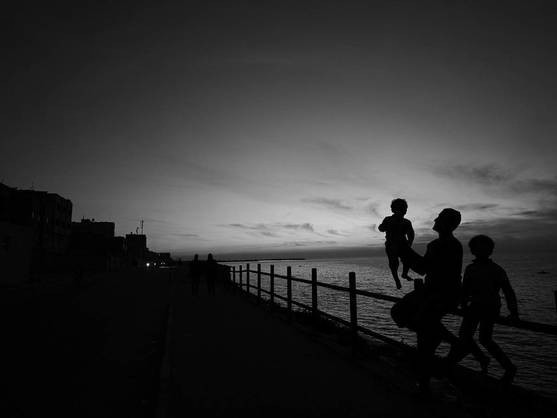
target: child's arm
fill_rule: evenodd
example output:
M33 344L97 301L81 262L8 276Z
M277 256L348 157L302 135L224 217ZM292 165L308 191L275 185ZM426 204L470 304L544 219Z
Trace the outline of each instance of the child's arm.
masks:
M415 233L413 229L412 225L409 221L409 224L408 229L406 233L408 241L408 245L411 246L413 242L415 237Z
M503 272L504 275L501 288L502 288L511 318L516 319L519 317L518 312L517 301L515 293L505 272Z
M385 217L382 222L378 227L378 230L381 232L386 232L388 229L388 225L390 218L391 217Z

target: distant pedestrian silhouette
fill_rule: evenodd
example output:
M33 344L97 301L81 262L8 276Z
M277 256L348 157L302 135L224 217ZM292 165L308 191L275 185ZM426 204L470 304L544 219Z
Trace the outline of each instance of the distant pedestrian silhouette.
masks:
M192 282L192 287L191 289L192 295L197 295L199 291L200 280L201 272L201 266L198 258L198 254L195 254L193 260L190 265L190 274Z
M413 228L411 223L408 219L404 218L408 207L407 202L403 199L398 198L393 200L391 203L392 216L385 217L382 222L378 227L379 231L386 233L386 238L385 247L391 272L396 284L397 289L401 289L401 283L398 276L399 258L404 248L411 247L415 236ZM403 269L402 272L402 277L408 280L413 280L408 276L410 266L402 260Z
M501 380L506 385L511 383L516 373L516 367L505 354L492 337L495 321L499 316L501 305L499 290L503 290L511 319L518 320L518 311L516 297L506 273L504 269L490 259L495 246L494 241L486 235L479 235L472 238L469 242L470 251L475 257L472 263L466 267L463 279L462 298L462 305L464 312L459 334L461 344L453 346L448 356L449 364L454 365L471 352L482 352L473 339L476 330L479 325L479 341L500 364L504 368L505 372ZM483 355L482 371L487 372L488 358Z
M208 293L211 295L215 295L215 285L217 273L217 264L213 257L212 253L208 254L206 269L206 278Z
M460 242L454 237L453 232L460 224L461 216L459 212L451 208L447 208L442 210L434 221L433 230L437 232L439 237L428 244L423 258L409 247L403 247L402 258L417 273L425 276L425 282L423 288L408 295L400 302L394 305L391 314L399 326L407 326L417 332L418 364L418 386L421 393L425 396L430 396L430 388L429 383L432 372L435 351L444 338L452 344L458 344L458 339L445 328L440 319L458 305L461 285L461 274L463 250Z

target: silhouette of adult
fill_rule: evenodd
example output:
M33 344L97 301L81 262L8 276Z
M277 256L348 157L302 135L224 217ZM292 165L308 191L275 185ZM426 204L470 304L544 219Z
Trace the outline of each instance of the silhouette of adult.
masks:
M195 254L193 260L190 265L190 273L192 281L192 287L191 289L192 295L197 295L199 290L200 279L201 273L201 266L198 258L198 254Z
M217 264L213 257L213 256L210 252L208 255L206 269L206 277L208 293L211 295L215 295L215 286L217 271Z
M453 233L460 223L461 219L460 211L450 208L444 208L435 219L432 229L438 233L438 238L428 244L424 257L418 254L409 247L405 248L402 255L404 259L417 274L425 275L425 282L420 297L420 301L413 313L413 327L417 333L418 359L418 384L419 390L423 395L430 396L430 391L429 381L431 376L435 351L444 338L453 344L458 344L458 339L447 330L441 322L442 317L458 305L461 286L461 276L463 249L459 240L454 237Z

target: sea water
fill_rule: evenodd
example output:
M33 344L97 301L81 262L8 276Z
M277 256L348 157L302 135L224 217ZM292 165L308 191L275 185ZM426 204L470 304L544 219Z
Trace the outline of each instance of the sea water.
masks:
M492 259L506 270L517 297L521 319L548 324L557 325L557 315L553 291L557 290L557 258L552 254L537 253L526 256L515 254L499 254ZM310 279L312 267L317 269L318 281L348 287L348 272L356 272L356 288L400 297L413 289L413 284L402 279L403 289L397 290L384 256L371 256L366 258L315 259L250 262L250 270L256 270L258 262L263 272L270 272L270 265L275 265L275 274L285 275L289 265L294 277ZM557 337L496 324L494 338L519 369L514 383L557 400ZM415 345L415 334L394 324L390 316L391 303L366 297L358 296L358 324L409 345ZM349 321L349 302L347 293L318 287L318 309ZM311 306L311 285L292 282L293 299ZM461 318L449 315L443 320L448 328L457 333ZM275 281L275 293L286 297L286 283L278 277ZM493 358L488 373L495 377L501 376L503 371ZM461 364L479 371L478 363L469 355ZM270 290L268 276L262 276L262 289ZM449 347L443 343L437 352L441 355L446 354ZM226 263L231 266L246 268L246 263ZM508 315L504 297L501 315ZM251 273L251 285L255 285L255 274ZM465 257L464 266L471 261L469 257Z

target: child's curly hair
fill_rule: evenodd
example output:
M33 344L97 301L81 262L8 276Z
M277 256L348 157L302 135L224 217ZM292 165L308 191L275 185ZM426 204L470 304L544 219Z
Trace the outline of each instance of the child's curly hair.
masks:
M398 212L406 212L408 208L408 204L407 204L406 200L399 198L392 200L391 205L391 209L393 213Z

